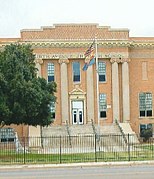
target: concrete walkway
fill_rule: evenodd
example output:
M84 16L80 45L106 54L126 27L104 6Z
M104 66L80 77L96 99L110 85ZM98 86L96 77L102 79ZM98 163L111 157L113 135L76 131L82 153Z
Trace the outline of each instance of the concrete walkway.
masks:
M38 164L30 165L0 165L0 170L3 169L11 169L28 168L57 168L78 167L94 167L98 166L96 167L111 166L123 166L140 165L154 165L154 160L150 161L138 161L122 162L99 162L83 163L79 163L63 164L42 164L36 165Z

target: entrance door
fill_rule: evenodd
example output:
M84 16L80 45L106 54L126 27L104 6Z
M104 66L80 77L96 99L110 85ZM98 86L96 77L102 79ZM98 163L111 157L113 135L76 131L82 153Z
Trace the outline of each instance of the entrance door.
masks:
M72 104L72 116L73 124L83 124L83 101L73 101Z

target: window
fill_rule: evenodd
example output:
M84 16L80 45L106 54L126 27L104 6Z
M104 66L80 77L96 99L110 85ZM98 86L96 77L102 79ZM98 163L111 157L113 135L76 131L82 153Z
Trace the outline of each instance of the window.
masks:
M51 110L52 118L55 119L55 102L52 102L51 105L51 109L50 107Z
M54 68L54 64L52 63L48 63L47 69L48 75L48 82L50 82L54 81L54 70L55 72Z
M98 62L98 66L99 76L99 82L105 82L106 80L106 63L102 62Z
M152 124L140 124L140 137L145 137L145 135L149 135L151 138L153 133L153 128ZM149 133L150 134L147 133L148 131Z
M100 118L106 118L107 117L106 113L107 109L106 98L106 94L103 94L103 93L99 95L99 108L100 114Z
M0 128L0 142L14 142L16 137L15 134L15 133L14 129L10 128Z
M139 96L139 103L140 117L147 117L152 116L152 94L150 93L140 93Z
M80 82L80 63L78 62L73 62L73 82Z

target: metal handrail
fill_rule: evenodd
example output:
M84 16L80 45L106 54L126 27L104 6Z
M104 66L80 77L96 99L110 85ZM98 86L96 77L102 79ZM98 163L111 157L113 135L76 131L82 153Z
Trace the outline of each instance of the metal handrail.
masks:
M116 118L115 122L117 125L120 131L120 133L121 133L124 140L126 144L128 143L127 139L123 131L123 130L120 125L117 119Z

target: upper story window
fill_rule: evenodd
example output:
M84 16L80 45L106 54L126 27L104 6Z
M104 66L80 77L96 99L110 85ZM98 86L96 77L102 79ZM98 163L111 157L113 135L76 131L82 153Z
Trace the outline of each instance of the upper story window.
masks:
M100 114L100 118L106 118L107 116L107 107L106 98L106 94L102 93L99 95L99 108Z
M98 66L99 78L99 82L105 82L106 80L106 63L104 62L98 62Z
M140 117L147 117L152 116L152 94L150 93L140 93L139 96L139 103Z
M78 62L73 62L72 66L73 64L73 82L80 82L80 63Z
M54 68L54 64L52 63L48 63L47 68L48 78L48 82L50 82L54 81L54 73L55 69Z

